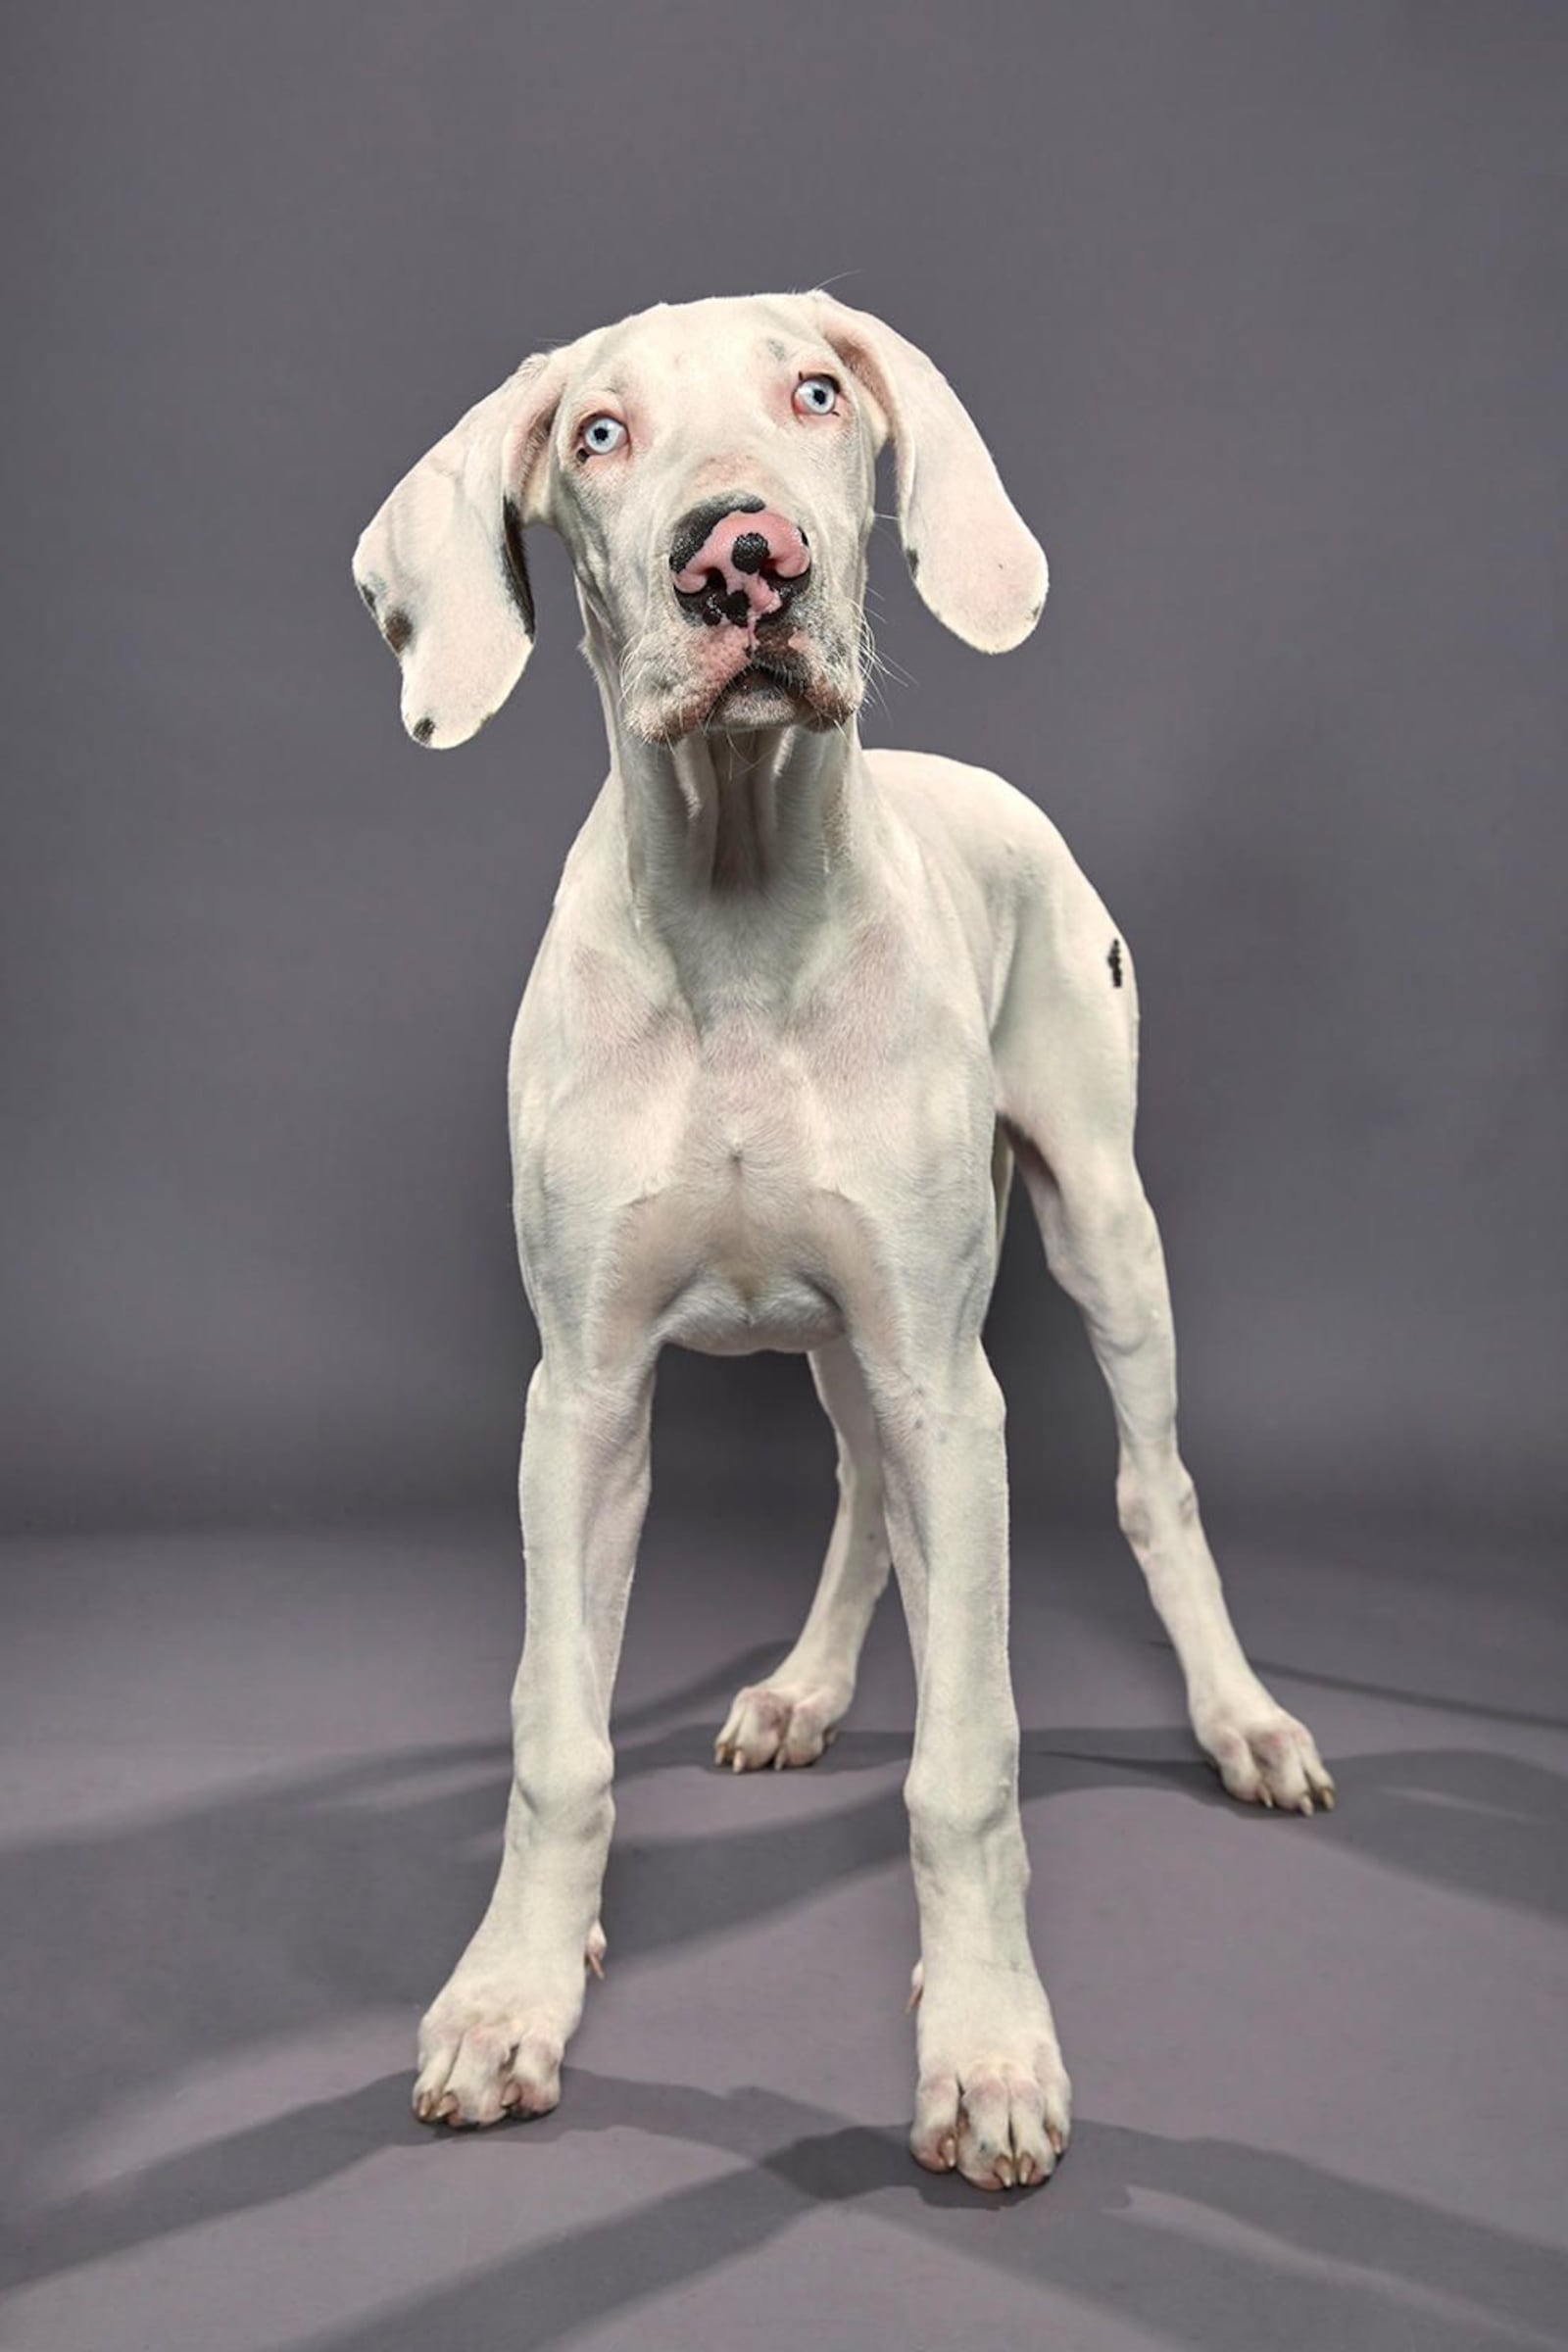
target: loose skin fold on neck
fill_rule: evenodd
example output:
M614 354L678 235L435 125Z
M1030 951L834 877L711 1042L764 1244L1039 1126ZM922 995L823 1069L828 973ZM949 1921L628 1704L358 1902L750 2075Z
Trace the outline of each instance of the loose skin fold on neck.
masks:
M815 729L793 723L731 732L696 730L672 743L651 744L626 726L615 671L591 628L584 648L598 679L612 760L609 790L624 848L624 875L633 923L640 937L661 941L672 959L680 988L700 1025L734 1004L781 1004L837 942L844 948L886 900L888 878L901 861L885 839L888 830L856 725Z

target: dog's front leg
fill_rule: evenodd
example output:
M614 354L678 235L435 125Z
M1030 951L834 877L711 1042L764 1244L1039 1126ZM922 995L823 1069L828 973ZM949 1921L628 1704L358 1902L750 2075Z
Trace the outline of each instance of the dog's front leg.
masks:
M1018 1726L1007 1657L1007 1512L1004 1398L977 1335L971 1338L951 1372L891 1375L886 1367L866 1362L883 1450L892 1550L909 1628L917 1680L916 1727L906 1789L920 1925L917 2093L910 2150L930 2170L957 2170L982 2188L1024 2185L1051 2173L1070 2128L1070 2091L1050 2006L1030 1946L1025 1907L1029 1869L1017 1797ZM927 1368L940 1354L934 1346L914 1359Z
M486 2125L511 2110L534 2116L559 2103L562 2054L582 2011L586 1965L597 1967L604 1948L597 1913L613 1818L610 1706L632 1573L650 1490L649 1445L654 1377L652 1360L611 1380L572 1370L548 1348L529 1387L519 1487L526 1570L526 1633L513 1696L514 1771L499 1876L487 1912L450 1980L420 2023L415 2109L424 2121Z

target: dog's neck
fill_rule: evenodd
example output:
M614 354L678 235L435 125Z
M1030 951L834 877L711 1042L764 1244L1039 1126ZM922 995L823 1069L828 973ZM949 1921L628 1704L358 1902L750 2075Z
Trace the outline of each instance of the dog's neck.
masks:
M632 924L640 937L667 951L682 994L701 1022L742 1002L753 1007L787 1004L884 898L887 877L880 812L857 728L785 724L733 733L696 730L670 744L651 744L626 725L615 681L598 676L612 763L607 792L625 850L622 864Z

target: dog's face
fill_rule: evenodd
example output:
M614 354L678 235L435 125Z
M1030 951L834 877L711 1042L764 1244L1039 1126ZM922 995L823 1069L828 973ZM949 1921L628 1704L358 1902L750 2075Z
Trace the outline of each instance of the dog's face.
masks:
M570 547L593 650L613 662L628 726L648 740L669 741L702 725L840 724L861 701L860 616L877 453L887 429L879 409L818 329L808 305L752 301L658 309L589 338L576 350L550 438L541 508Z
M460 422L398 486L361 539L354 567L362 592L404 667L403 718L416 739L439 748L466 740L505 700L531 651L535 619L522 544L528 523L552 523L571 551L591 659L633 734L662 744L702 728L846 724L864 695L862 602L878 451L891 435L897 449L901 533L924 601L961 637L988 652L1016 644L1035 623L1046 592L1045 557L1009 504L974 424L931 362L876 319L813 293L662 305L529 362Z

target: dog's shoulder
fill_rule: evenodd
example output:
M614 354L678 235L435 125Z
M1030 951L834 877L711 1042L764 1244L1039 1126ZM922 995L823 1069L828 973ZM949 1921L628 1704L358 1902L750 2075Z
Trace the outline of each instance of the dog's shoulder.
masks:
M943 755L878 747L865 750L866 760L879 788L898 809L929 839L933 834L949 842L975 873L988 880L1015 879L1023 888L1039 890L1077 871L1074 859L1060 832L1035 801L998 772Z

